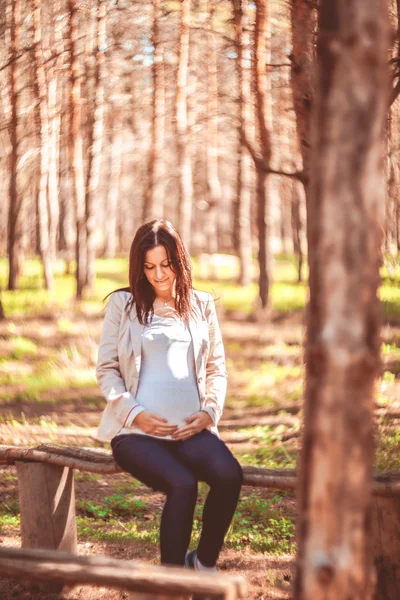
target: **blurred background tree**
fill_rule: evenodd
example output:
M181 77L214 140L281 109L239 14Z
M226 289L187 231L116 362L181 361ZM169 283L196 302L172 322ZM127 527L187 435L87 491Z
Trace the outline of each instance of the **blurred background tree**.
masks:
M226 253L238 256L240 282L245 286L254 278L253 260L258 262L259 307L269 309L270 263L275 253L295 254L300 278L305 244L305 209L302 162L306 157L309 104L301 99L310 96L316 11L305 2L218 0L132 2L58 0L49 4L34 0L3 1L1 40L1 122L0 187L3 200L0 209L0 254L9 260L8 290L17 289L24 270L24 257L41 256L44 288L52 290L55 259L64 259L66 272L75 274L77 299L91 293L95 282L95 257L126 256L135 230L145 219L167 217L178 227L192 255ZM296 126L299 132L300 144L296 143Z

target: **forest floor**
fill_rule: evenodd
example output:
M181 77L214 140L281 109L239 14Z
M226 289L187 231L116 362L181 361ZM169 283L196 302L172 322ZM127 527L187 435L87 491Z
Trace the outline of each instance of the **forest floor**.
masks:
M103 316L96 301L92 310L82 310L59 302L50 313L47 309L19 311L12 307L12 316L0 324L0 382L2 401L0 408L0 444L32 445L47 442L81 446L103 446L93 438L104 403L94 376L97 347ZM220 302L220 319L226 350L229 381L225 411L219 428L221 437L242 464L270 467L294 467L301 434L301 408L303 389L303 363L302 346L304 334L303 311L295 293L288 310L274 310L268 323L257 323L235 305L233 291L223 286L216 289ZM289 599L294 566L295 499L293 492L243 487L238 507L218 563L219 570L244 574L249 584L248 600ZM158 531L164 496L150 490L126 474L108 476L75 473L79 553L144 560L155 564L159 562ZM385 322L382 332L382 375L376 388L376 469L381 471L400 470L400 379L400 323L393 313ZM1 579L0 584L0 599L74 600L117 599L128 597L123 592L78 585L59 595L45 595L29 588L19 581ZM13 467L2 469L0 481L0 545L19 546L19 515L16 474ZM201 513L208 487L200 483L191 546L196 547L201 527ZM215 285L198 283L197 287L210 290ZM294 285L290 282L288 295L293 294ZM244 303L237 287L240 306ZM283 287L277 297L282 301Z

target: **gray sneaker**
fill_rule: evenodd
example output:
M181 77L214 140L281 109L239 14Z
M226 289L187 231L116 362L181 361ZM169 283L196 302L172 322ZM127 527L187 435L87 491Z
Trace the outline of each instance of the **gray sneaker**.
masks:
M185 568L194 569L195 569L195 561L197 554L197 550L193 550L191 551L187 551L185 558L185 565L184 563Z

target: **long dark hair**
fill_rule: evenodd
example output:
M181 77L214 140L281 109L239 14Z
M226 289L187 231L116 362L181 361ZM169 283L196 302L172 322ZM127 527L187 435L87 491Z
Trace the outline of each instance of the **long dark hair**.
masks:
M186 319L195 313L191 302L192 284L192 270L190 258L180 236L174 227L167 219L155 219L144 224L137 230L130 248L129 263L129 287L120 288L113 291L128 291L132 294L130 309L135 305L138 319L141 324L148 323L149 317L153 312L152 306L156 296L152 286L148 281L144 273L144 264L147 251L159 245L164 246L173 271L176 275L176 309L182 318ZM109 293L104 300L110 295Z

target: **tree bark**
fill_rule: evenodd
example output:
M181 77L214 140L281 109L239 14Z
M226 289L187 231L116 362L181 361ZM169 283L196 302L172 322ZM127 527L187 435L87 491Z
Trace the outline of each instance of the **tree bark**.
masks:
M267 88L268 86L266 64L270 56L267 43L270 38L268 34L269 27L268 0L256 0L255 38L254 76L255 98L255 104L257 127L262 160L255 163L256 169L257 224L259 247L258 252L259 274L259 296L262 310L269 307L269 291L270 283L268 241L266 181L271 158L270 119L270 104L271 100L268 96Z
M252 251L251 222L251 186L252 180L251 159L243 141L248 137L247 130L251 121L251 109L250 105L251 91L251 59L248 11L248 0L233 0L236 36L238 88L238 104L239 112L236 198L234 202L234 246L237 250L240 264L239 281L240 285L248 285L251 281Z
M45 288L49 290L54 290L54 284L50 254L49 239L49 218L48 195L49 171L49 135L48 92L46 81L46 75L43 60L42 48L41 15L41 0L32 0L34 40L33 48L35 71L35 82L34 87L37 104L36 115L37 113L37 127L39 135L40 161L39 187L38 196L39 237L40 251L43 268Z
M55 59L49 74L48 95L49 125L50 129L49 138L49 177L48 184L49 206L49 245L50 259L53 265L57 257L57 251L58 231L60 216L59 153L60 143L59 145L60 136L62 97L59 91L60 83L62 86L62 77L61 73L63 60L63 39L62 24L64 15L62 11L60 0L51 4L51 14L54 27L54 32L52 38L56 55Z
M295 181L290 182L291 190L291 225L292 229L293 251L297 260L298 272L298 283L302 283L303 250L302 252L301 235L302 227L300 207L300 200L299 187L300 183Z
M102 153L104 106L104 56L106 40L106 0L96 0L96 32L94 80L94 103L92 116L89 120L88 160L85 193L86 246L87 251L85 285L92 291L95 282L96 236L96 217L95 202L98 191Z
M151 142L149 153L147 170L148 172L148 184L145 190L143 212L143 220L146 221L152 218L162 218L164 205L164 164L163 160L164 140L165 112L165 94L163 46L160 37L160 25L159 21L161 16L160 0L153 0L153 16L152 43L154 50L154 58L152 68L153 87L152 92L152 109Z
M11 0L11 20L10 43L10 53L12 61L10 67L10 104L11 108L10 123L10 138L11 146L10 161L9 194L8 235L8 255L9 265L8 290L15 290L18 288L19 266L18 256L20 251L21 231L20 216L22 198L19 197L17 187L17 170L19 138L18 123L19 77L19 69L18 60L20 35L21 13L20 0Z
M79 58L77 46L78 34L77 12L78 8L78 0L69 0L68 29L70 49L70 121L69 144L70 166L72 178L72 185L75 208L76 228L76 298L81 300L86 282L86 262L87 258L86 237L85 184L83 166L83 145L81 131L81 97L80 74Z
M181 25L179 43L177 76L175 116L176 138L177 153L179 177L178 228L181 236L188 250L190 249L193 193L192 168L188 145L187 132L187 91L189 48L190 6L190 0L182 0L181 5Z
M120 178L122 166L122 158L121 154L122 138L121 108L115 107L112 112L112 131L111 154L111 168L108 195L107 196L107 207L106 232L104 256L108 258L114 258L117 250L117 225L118 203L120 188Z
M207 249L210 254L214 254L218 252L218 240L217 217L222 195L219 174L218 128L218 94L217 61L216 43L214 29L215 0L207 0L207 43L208 47L207 58L207 133L206 153L208 197L208 206L206 218Z
M389 87L387 52L389 41L387 6L383 0L322 0L320 6L316 95L313 117L312 151L308 219L308 237L310 302L308 308L306 358L306 391L304 417L304 435L298 492L298 553L295 595L297 600L372 599L374 578L370 529L370 514L373 460L373 403L374 379L379 374L380 329L380 306L378 298L381 235L384 213L383 159L384 155L384 129Z
M310 121L314 92L313 72L315 61L315 35L317 23L317 17L316 4L306 0L291 0L292 51L291 62L291 74L294 108L296 116L297 129L303 163L303 181L306 187L309 178L311 142L310 137Z

